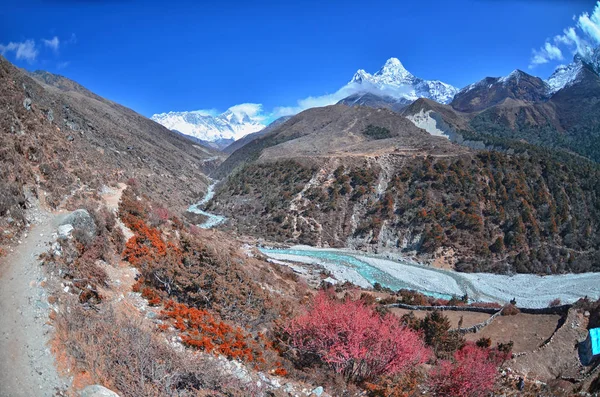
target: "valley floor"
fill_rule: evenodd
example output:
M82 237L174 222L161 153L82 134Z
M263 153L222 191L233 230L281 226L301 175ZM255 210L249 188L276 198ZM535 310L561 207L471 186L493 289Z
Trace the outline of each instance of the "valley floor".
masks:
M600 298L600 273L571 274L542 276L530 274L520 274L511 276L482 273L461 273L450 270L436 269L398 258L390 259L366 254L362 252L343 249L322 249L305 246L295 246L288 249L262 249L263 253L275 259L316 264L322 265L340 281L349 281L361 287L367 287L377 282L383 286L395 289L403 288L414 289L426 294L448 299L451 295L461 296L466 293L472 299L479 301L507 302L514 298L520 307L529 307L533 308L546 307L553 300L558 298L564 303L571 303L585 296L595 299Z

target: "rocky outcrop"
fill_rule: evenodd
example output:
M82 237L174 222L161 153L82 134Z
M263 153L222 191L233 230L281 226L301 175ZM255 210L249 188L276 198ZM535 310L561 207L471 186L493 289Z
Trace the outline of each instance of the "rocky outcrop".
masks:
M61 222L61 226L71 225L73 229L78 230L82 232L89 238L93 238L96 234L97 227L94 220L87 210L83 209L78 209L70 214Z
M120 397L118 394L100 385L92 385L88 386L81 391L79 395L81 397Z

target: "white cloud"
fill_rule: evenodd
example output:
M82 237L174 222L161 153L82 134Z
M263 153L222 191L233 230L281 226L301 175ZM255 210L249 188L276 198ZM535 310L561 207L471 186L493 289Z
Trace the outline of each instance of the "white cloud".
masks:
M296 106L276 107L271 115L275 119L282 116L293 115L310 108L327 106L334 104L347 97L358 93L371 93L380 96L389 96L397 98L409 94L412 88L406 85L396 86L389 85L381 87L376 86L364 80L361 84L351 82L347 84L334 93L315 97L311 96L303 99L298 100Z
M334 93L320 96L310 96L306 98L298 100L296 106L276 107L271 115L275 119L284 116L293 115L310 108L327 106L334 104L355 92L347 87L349 86L345 86Z
M237 115L244 113L253 119L263 119L266 117L262 113L263 109L263 105L256 103L244 103L235 105L227 109Z
M532 68L538 65L547 63L551 61L563 60L563 50L568 50L573 54L578 53L584 56L588 55L591 50L590 42L596 45L600 44L600 1L598 1L595 6L591 16L587 11L578 16L572 16L577 26L568 27L564 29L562 35L558 35L553 38L553 43L546 41L543 47L538 50L532 50L532 56L529 67Z
M196 110L192 112L203 116L216 116L221 113L216 109L199 109L201 110Z
M22 42L11 42L5 45L0 43L0 54L5 55L9 52L15 52L16 60L25 60L29 62L34 62L38 54L35 44L35 40L30 39Z
M562 52L558 47L554 45L549 42L546 42L543 47L538 50L533 50L533 56L531 60L530 68L536 65L548 63L551 60L560 60L564 59Z
M600 2L598 2L595 7L591 16L586 12L579 16L577 26L583 30L596 44L600 44Z
M60 44L60 41L58 37L56 36L55 36L51 39L43 39L43 41L44 45L50 48L54 51L57 52L59 48Z

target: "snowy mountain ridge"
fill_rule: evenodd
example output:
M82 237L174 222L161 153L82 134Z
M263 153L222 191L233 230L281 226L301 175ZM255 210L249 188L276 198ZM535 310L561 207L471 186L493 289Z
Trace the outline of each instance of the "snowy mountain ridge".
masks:
M347 86L351 87L358 91L362 88L366 92L393 97L397 99L405 99L413 101L421 97L431 99L437 102L445 104L450 102L459 90L455 87L449 84L436 80L425 80L415 76L409 72L397 58L389 58L380 70L373 74L371 74L362 69L357 71Z
M262 118L252 117L246 113L238 109L231 108L226 111L218 115L214 116L203 111L193 111L171 112L152 115L151 119L168 128L205 141L237 140L248 134L262 130L266 125L262 123Z
M555 93L561 89L570 86L580 80L583 63L585 63L590 66L594 73L600 75L600 47L588 48L586 54L576 54L572 63L565 65L559 65L547 81L551 89L551 93Z

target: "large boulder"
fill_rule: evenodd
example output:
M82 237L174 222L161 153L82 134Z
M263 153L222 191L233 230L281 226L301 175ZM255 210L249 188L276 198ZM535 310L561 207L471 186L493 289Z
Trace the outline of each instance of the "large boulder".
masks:
M90 240L96 235L97 226L94 220L87 210L83 209L78 209L65 217L65 219L61 222L61 226L66 225L72 225L73 229L82 231Z
M120 397L118 394L100 385L92 385L88 386L81 391L79 395L81 397Z

